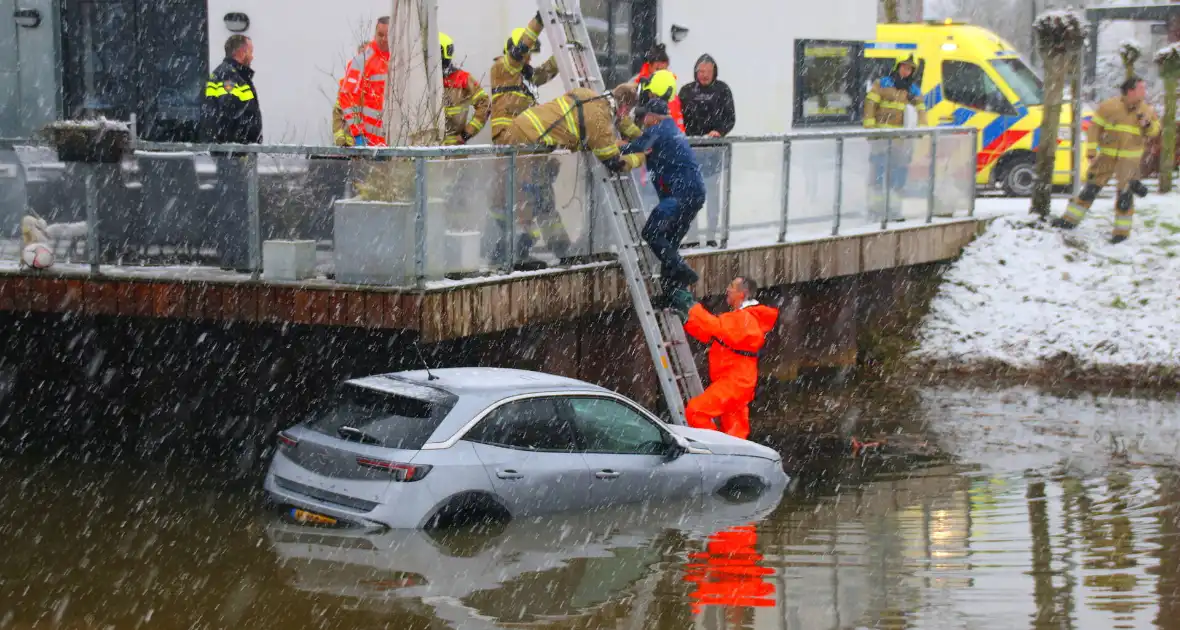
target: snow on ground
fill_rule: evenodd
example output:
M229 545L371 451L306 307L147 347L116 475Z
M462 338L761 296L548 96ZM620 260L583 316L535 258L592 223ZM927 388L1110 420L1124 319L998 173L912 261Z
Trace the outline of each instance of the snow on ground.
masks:
M948 272L922 326L916 358L962 367L1000 364L1023 369L1041 368L1046 360L1068 356L1082 369L1175 367L1180 360L1180 194L1140 198L1131 239L1115 246L1108 242L1112 226L1112 200L1100 197L1086 220L1074 231L1029 226L1028 200L978 200L979 214L998 216L985 234L972 243ZM1063 210L1066 199L1054 199L1054 216Z

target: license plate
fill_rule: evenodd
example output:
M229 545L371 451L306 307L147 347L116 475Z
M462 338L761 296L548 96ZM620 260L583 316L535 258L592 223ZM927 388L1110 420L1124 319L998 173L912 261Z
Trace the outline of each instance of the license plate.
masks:
M332 517L311 512L296 508L292 508L289 513L291 518L297 522L304 524L325 525L334 525L338 524L338 520Z

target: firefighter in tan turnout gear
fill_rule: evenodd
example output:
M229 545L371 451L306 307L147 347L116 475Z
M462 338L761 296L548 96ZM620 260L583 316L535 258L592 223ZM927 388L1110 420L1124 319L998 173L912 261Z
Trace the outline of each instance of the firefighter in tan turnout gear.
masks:
M1112 97L1100 103L1087 132L1087 142L1096 142L1098 147L1087 151L1087 157L1091 162L1085 185L1077 197L1071 199L1064 214L1052 222L1053 227L1072 229L1082 221L1100 190L1114 176L1117 185L1114 224L1111 243L1120 243L1129 237L1132 225L1134 196L1146 196L1147 190L1140 180L1140 162L1147 138L1160 134L1160 124L1156 111L1145 101L1146 87L1142 78L1134 77L1120 85L1121 96Z
M455 48L452 38L441 32L439 36L442 58L443 80L443 101L445 117L445 126L444 145L464 144L479 132L487 122L491 109L491 99L476 79L466 71L454 65L453 60ZM469 116L473 108L475 113L474 117Z
M905 111L907 104L916 108L919 127L926 124L925 102L920 91L916 60L912 55L898 61L889 74L877 80L865 97L863 119L863 127L883 129L904 127ZM871 207L875 213L878 208L888 215L889 220L904 221L901 208L912 155L912 145L908 142L890 142L885 139L870 139L871 178L870 183ZM886 191L886 172L890 189ZM887 199L889 207L885 207Z
M625 129L624 135L632 137L639 128L627 117L638 98L634 85L620 85L607 94L599 94L589 88L577 88L550 102L530 108L515 118L501 137L508 143L530 146L544 146L572 151L588 150L609 169L615 172L625 172L642 165L644 161L644 154L621 155L618 130ZM537 215L546 211L545 207L535 207L527 196L517 212L517 222L521 229L531 233L533 219L537 218L547 243L554 239L568 238L556 212L552 212L555 220L545 222L546 217ZM548 181L536 184L548 190L550 199L553 178L549 176ZM528 244L521 244L522 254L527 255Z
M514 118L537 103L536 88L547 83L559 74L555 58L551 56L541 67L534 68L530 64L533 53L539 52L539 35L544 27L538 10L526 28L516 28L506 42L503 55L494 59L490 74L490 81L492 93L492 106L491 119L493 143L507 144L503 137Z

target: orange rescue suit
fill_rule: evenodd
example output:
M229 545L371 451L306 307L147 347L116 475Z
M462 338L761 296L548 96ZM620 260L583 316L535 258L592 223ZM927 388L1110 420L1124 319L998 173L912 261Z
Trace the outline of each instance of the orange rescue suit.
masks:
M764 344L766 334L772 330L778 315L778 309L749 300L739 309L715 316L698 303L691 308L684 328L687 333L703 343L709 343L709 373L711 384L702 394L690 400L686 408L686 420L688 425L695 428L717 429L713 419L720 418L722 432L744 439L749 435L749 403L753 400L757 381L757 354Z

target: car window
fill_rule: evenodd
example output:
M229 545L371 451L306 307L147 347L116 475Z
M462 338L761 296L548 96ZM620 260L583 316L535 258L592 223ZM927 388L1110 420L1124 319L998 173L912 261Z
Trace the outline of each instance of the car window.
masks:
M415 450L421 448L453 407L454 396L440 396L430 400L380 391L346 383L337 388L333 394L319 404L309 417L307 426L315 431L338 438L392 448Z
M1041 105L1043 101L1043 84L1040 78L1018 58L1009 58L990 62L997 73L1007 84L1025 106Z
M957 61L944 61L942 65L944 95L949 100L969 108L1004 113L1011 108L1006 98L996 84L987 74L983 68L973 63Z
M587 397L568 398L575 427L581 435L586 452L597 453L640 454L649 455L662 453L665 448L665 434L652 421L638 411L614 399Z
M568 419L559 414L553 398L532 398L508 403L496 409L486 416L464 436L465 440L510 448L533 451L558 452L573 452L577 450L575 435Z

